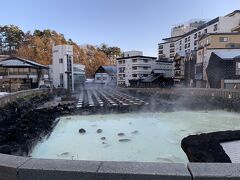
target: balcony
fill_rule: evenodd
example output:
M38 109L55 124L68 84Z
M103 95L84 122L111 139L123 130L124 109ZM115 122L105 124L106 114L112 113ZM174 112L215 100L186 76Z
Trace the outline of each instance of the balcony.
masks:
M163 49L163 45L159 45L159 49Z
M139 62L133 62L132 65L135 66L140 66L138 67L146 66L144 67L148 66L146 67L151 67L150 62L146 62L140 61L142 62L137 61Z

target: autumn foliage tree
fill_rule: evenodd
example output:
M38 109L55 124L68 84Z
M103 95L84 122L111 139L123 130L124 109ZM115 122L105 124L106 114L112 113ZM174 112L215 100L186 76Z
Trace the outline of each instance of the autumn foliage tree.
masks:
M52 63L52 49L53 45L62 45L69 44L73 46L74 56L74 63L80 63L85 65L86 69L87 77L92 77L97 68L102 65L113 65L115 62L115 60L121 52L120 48L116 47L109 47L103 44L99 47L88 45L81 47L75 42L72 39L66 40L63 34L57 32L52 30L47 29L42 31L40 30L35 30L32 34L30 31L25 33L18 27L13 25L8 26L0 26L0 54L7 54L33 60L44 65L48 65Z

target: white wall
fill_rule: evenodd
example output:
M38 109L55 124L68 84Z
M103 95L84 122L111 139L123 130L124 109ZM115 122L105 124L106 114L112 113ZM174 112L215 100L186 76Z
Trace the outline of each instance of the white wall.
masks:
M71 45L59 45L53 47L53 60L52 69L53 85L56 87L60 86L60 75L62 72L64 80L63 85L64 83L64 88L67 88L67 73L66 75L67 69L67 55L71 57L72 68L71 71L73 72L73 48ZM74 91L73 78L73 73L72 74L72 88ZM64 59L61 61L64 63L60 63L60 59Z
M155 64L156 60L151 58L145 57L141 57L142 56L138 57L132 58L131 57L129 58L117 60L117 83L118 85L121 84L120 77L119 68L125 67L125 73L120 75L125 75L124 82L125 85L128 86L130 85L129 80L142 78L146 78L142 75L145 74L145 76L149 75L154 67L155 67ZM119 64L119 61L125 61L125 64ZM147 59L148 61L147 63L143 61L145 60L142 59ZM137 62L132 62L134 58L135 60L136 58ZM147 69L143 69L143 67L150 67ZM137 67L136 71L135 69L134 71L133 67ZM135 75L136 75L136 77L132 76Z

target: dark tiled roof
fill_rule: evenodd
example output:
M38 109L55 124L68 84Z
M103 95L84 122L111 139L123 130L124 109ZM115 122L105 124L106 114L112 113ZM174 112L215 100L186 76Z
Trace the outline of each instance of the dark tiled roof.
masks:
M143 58L154 59L158 59L156 57L144 56L132 56L128 57L117 58L117 60L128 59L132 58L130 59L135 58Z
M95 74L96 73L100 70L102 69L107 73L111 75L118 73L117 72L117 67L115 66L101 66L96 70Z
M163 75L155 76L150 75L141 82L146 83L152 82L162 76Z
M106 71L110 73L117 73L117 67L115 66L102 66L102 68Z
M6 59L5 59L0 62L0 66L5 67L29 67L38 68L47 69L48 67L43 65L30 60L25 59L16 57L11 57Z

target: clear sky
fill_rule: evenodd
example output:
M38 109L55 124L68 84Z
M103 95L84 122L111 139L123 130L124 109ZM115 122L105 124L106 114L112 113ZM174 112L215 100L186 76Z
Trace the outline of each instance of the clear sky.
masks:
M111 46L119 46L123 51L132 50L139 50L143 51L145 55L157 56L157 45L161 39L170 35L170 28L174 25L196 18L207 19L211 19L219 16L223 16L237 9L240 9L240 0L37 0L1 0L0 23L2 25L15 24L25 31L37 29L51 29L64 34L66 38L71 38L80 45L88 44L99 45L105 43Z

